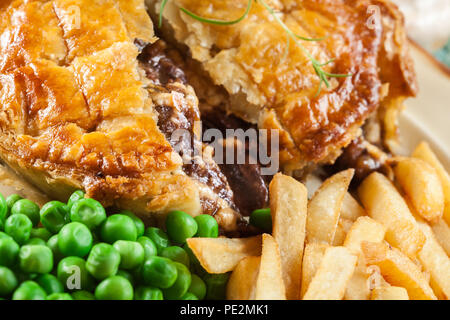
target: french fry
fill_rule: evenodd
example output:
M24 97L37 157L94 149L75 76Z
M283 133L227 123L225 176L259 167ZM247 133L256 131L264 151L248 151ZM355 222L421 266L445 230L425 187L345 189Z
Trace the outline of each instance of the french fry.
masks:
M367 280L367 285L369 289L370 290L374 290L372 289L390 286L390 284L385 280L381 274L380 268L375 265L371 265L367 266L366 264L366 273L370 276ZM365 262L365 257L364 260Z
M401 287L391 286L387 286L389 287L384 287L376 288L372 291L371 296L371 300L409 300L409 297L406 289Z
M363 216L358 218L349 231L345 240L344 245L347 248L354 254L358 256L358 262L354 272L347 286L344 298L347 300L366 300L370 298L370 289L368 285L368 281L370 274L368 274L364 257L361 248L361 244L363 241L376 242L382 242L385 235L385 227L381 224L369 217Z
M347 192L342 203L339 221L337 227L335 236L333 242L332 246L342 246L345 240L346 235L353 224L359 216L365 216L366 214L364 210L360 205L353 197L350 193Z
M333 246L342 246L344 242L348 232L353 224L354 222L350 220L340 217L338 223L334 239L333 240Z
M398 248L408 256L413 258L423 246L426 240L425 236L418 226L417 222L410 211L407 204L391 182L382 174L375 172L365 179L358 190L359 196L370 217L382 224L386 227L386 239L389 243Z
M386 281L392 285L403 287L407 290L409 298L416 300L435 300L437 299L425 277L422 273L418 266L399 250L395 248L391 248L385 243L362 242L362 250L368 265L375 265L379 267L382 275Z
M380 223L369 217L359 217L356 221L352 226L349 231L345 240L344 245L347 248L353 253L358 255L362 253L361 244L363 241L374 242L382 242L385 236L386 228Z
M270 185L270 202L273 224L273 235L279 247L280 251L282 267L282 273L286 289L286 293L287 299L292 300L300 299L300 294L302 263L304 245L307 210L307 191L304 185L292 178L278 173L273 179Z
M438 297L440 299L446 300L450 298L450 259L437 241L430 226L423 222L419 222L419 225L426 236L427 240L421 251L419 252L418 257L423 267L430 275L430 280L431 286Z
M325 250L329 247L327 244L315 243L306 244L304 252L302 268L301 296L302 298L306 292L311 281L320 266L324 253L325 255Z
M445 200L445 205L443 217L447 224L450 225L450 177L437 157L426 142L422 142L415 150L412 155L414 158L418 158L423 160L432 166L436 171L440 179L444 194Z
M401 160L395 165L394 170L396 178L416 212L423 218L428 221L436 221L442 217L445 203L443 191L441 183L435 169L424 161L420 159L410 158L406 158Z
M256 283L255 296L255 300L286 300L286 292L283 277L282 279L281 260L278 246L272 235L264 234L262 238L262 251L260 267Z
M350 251L344 247L329 247L326 250L321 262L320 266L308 287L308 288L303 298L305 300L341 300L344 296L345 290L348 282L353 274L357 260L356 256L350 253Z
M253 300L255 295L255 287L260 265L261 257L256 257L252 256L243 259L240 261L232 273L229 279L227 286L227 300Z
M355 220L361 216L365 216L366 214L365 210L361 207L361 206L354 198L351 194L347 192L344 197L342 204L340 216L341 218L349 220L354 222Z
M431 225L436 238L438 242L447 254L449 257L450 255L450 228L447 224L443 219L441 219L435 223Z
M333 176L325 181L315 194L309 203L306 228L307 233L306 233L308 243L317 242L332 244L334 239L341 210L342 203L354 173L354 169L349 169Z
M217 274L225 273L233 270L242 259L251 256L261 256L261 235L249 238L239 238L235 239L221 238L193 238L187 239L187 244L199 261L202 266L208 273Z

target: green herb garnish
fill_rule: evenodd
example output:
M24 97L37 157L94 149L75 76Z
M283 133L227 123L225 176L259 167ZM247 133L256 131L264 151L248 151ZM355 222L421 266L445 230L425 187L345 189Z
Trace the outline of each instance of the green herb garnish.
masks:
M197 15L185 8L180 8L181 11L193 18L201 22L212 24L225 26L229 25L233 25L238 23L245 19L248 15L251 9L253 0L249 0L248 3L245 13L242 16L235 20L228 21L213 19L209 19L201 17Z
M267 4L265 0L249 0L246 10L242 16L235 20L228 21L204 18L199 16L185 8L181 7L180 10L194 19L204 23L225 26L233 25L239 23L247 17L251 9L253 1L258 2L262 5L283 29L287 36L286 50L282 62L286 59L288 55L290 43L292 39L296 44L305 54L311 62L315 72L320 80L319 86L316 95L317 97L319 95L322 89L322 84L325 84L328 89L330 86L329 78L341 78L350 77L352 74L339 74L329 73L322 69L323 67L334 62L336 59L331 59L324 63L319 62L300 42L299 40L308 41L322 41L328 37L316 38L311 38L303 37L294 33L277 15L275 11ZM168 0L163 0L161 4L159 18L159 26L162 27L162 14Z

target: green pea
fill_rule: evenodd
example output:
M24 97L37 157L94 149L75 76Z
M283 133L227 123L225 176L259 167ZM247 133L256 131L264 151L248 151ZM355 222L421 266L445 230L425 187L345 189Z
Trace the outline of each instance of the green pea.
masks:
M158 252L157 253L157 248L154 242L149 238L145 236L142 236L137 239L137 242L141 244L144 249L145 259L149 258L151 256L156 256Z
M47 229L43 228L34 228L31 230L30 237L31 238L38 238L43 240L46 242L49 240L52 235Z
M46 246L46 242L43 240L39 238L30 238L30 239L26 241L24 245L41 245Z
M268 209L260 209L253 211L250 217L250 224L266 232L272 232L272 220L270 208L266 208Z
M40 220L43 226L50 232L54 234L58 233L63 227L65 225L69 222L67 217L68 213L67 207L64 203L57 201L52 201L47 203L41 208L40 213Z
M203 279L205 282L207 288L206 299L209 300L224 300L226 296L226 288L230 274L226 273L224 274L209 274L205 275Z
M72 293L72 298L75 300L95 300L95 295L89 292L84 290L79 290L81 291L76 291Z
M39 275L36 279L36 282L45 290L48 295L55 293L63 293L64 291L64 287L58 278L51 274L41 274L43 275Z
M177 276L177 268L174 262L166 258L154 256L147 259L144 263L141 268L142 279L145 284L151 286L157 287L162 289L171 287L175 283Z
M72 194L69 199L67 205L68 211L70 211L74 203L82 199L84 199L85 195L85 194L82 190L78 190L73 193Z
M125 215L129 217L134 221L136 228L137 232L137 236L138 238L144 235L145 229L145 225L143 221L132 212L128 210L123 210L123 211L118 214L120 214Z
M217 238L219 234L219 227L217 222L214 217L211 216L206 214L202 214L194 218L197 223L198 227L198 230L196 236L199 237L213 238Z
M205 282L198 276L196 274L192 274L191 277L191 284L188 290L188 292L194 294L199 300L203 300L205 298L207 289L206 286Z
M0 239L0 266L12 267L17 261L17 260L19 253L20 248L18 244L11 238L4 238Z
M84 224L91 230L96 228L102 224L106 219L106 212L103 206L98 201L89 198L85 198L77 201L72 205L70 212L70 217L71 221L75 222L79 222Z
M198 227L197 223L193 217L182 211L173 211L167 216L166 223L167 232L170 238L174 241L181 244L185 243L187 238L193 237L198 231Z
M59 262L57 269L57 276L63 286L69 290L90 290L93 285L93 278L89 273L86 268L86 262L82 258L76 257L66 257Z
M87 259L86 266L87 269L92 276L98 280L102 280L109 277L113 276L117 273L120 263L121 257L118 251L111 245L105 243L101 243L95 245L92 249Z
M60 261L60 260L64 258L64 256L61 252L58 245L58 235L54 235L47 241L47 245L52 251L55 264L56 263Z
M74 256L83 257L87 255L91 249L93 243L93 239L92 235L90 231L85 225L78 222L73 222L64 226L61 230L58 235L58 246L62 254L66 256Z
M147 286L139 286L135 291L135 300L164 300L162 291L158 288Z
M188 268L184 265L175 261L174 264L177 270L177 276L176 280L172 286L168 288L162 290L165 298L171 300L175 300L179 299L184 296L188 290L191 284L191 274Z
M14 300L46 300L47 296L45 292L36 282L28 280L28 281L23 282L14 292L12 298Z
M186 294L182 296L180 300L199 300L199 298L193 294L189 292L186 293Z
M133 288L130 282L126 279L120 276L112 276L107 278L100 283L97 287L95 291L95 295L96 299L101 300L132 300L134 295Z
M123 270L117 270L119 271L115 274L118 276L119 276L126 278L133 286L135 282L134 280L134 277L129 271Z
M102 240L106 242L111 244L118 240L123 240L136 241L137 237L137 233L136 226L132 219L128 216L119 214L115 214L107 218L105 222L101 225L101 232L100 230Z
M176 246L169 246L171 247L163 248L161 251L160 256L163 257L167 258L175 262L178 262L184 264L188 269L190 266L190 262L189 257L187 253L183 248Z
M130 270L128 269L133 269L139 267L144 262L145 254L144 249L140 243L131 241L118 240L113 245L115 249L119 252L120 256L120 268Z
M17 286L18 285L18 281L16 277L12 271L8 268L4 267L0 267L0 296L4 296L2 297L8 296L12 293Z
M31 232L32 228L32 223L30 219L26 215L22 214L14 214L7 218L5 225L5 232L10 236L20 245L24 244L30 237Z
M68 293L54 293L47 296L47 300L74 300L70 294Z
M14 204L11 209L11 215L19 214L23 214L29 217L33 225L33 226L37 226L39 224L40 220L40 210L38 205L31 201L27 199L21 199L14 203Z
M19 253L19 261L21 270L27 273L38 273L43 274L51 272L53 268L53 256L52 252L49 248L44 245L26 245L21 247Z
M6 198L6 202L8 209L8 214L10 214L11 210L11 209L16 202L24 198L17 194L12 194Z
M7 202L3 196L4 195L0 194L0 229L3 228L4 221L6 220L8 213L8 207Z
M145 236L151 239L156 246L158 253L160 253L163 248L170 246L170 242L168 237L167 234L160 229L155 227L148 227L145 232Z

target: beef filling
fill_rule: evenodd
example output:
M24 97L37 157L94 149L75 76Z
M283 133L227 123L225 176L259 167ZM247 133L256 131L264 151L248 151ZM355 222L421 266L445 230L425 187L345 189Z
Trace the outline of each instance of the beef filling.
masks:
M235 209L244 215L249 215L253 210L266 207L268 203L268 183L271 179L261 176L261 166L247 163L242 165L233 164L217 165L208 161L199 164L193 163L186 164L182 167L186 174L208 186L220 197L228 202ZM146 44L137 40L136 45L142 50L138 58L147 77L157 86L161 86L163 90L174 91L179 91L181 87L174 87L173 83L177 82L186 84L187 80L184 72L170 56L170 50L164 42L160 40L153 44ZM201 143L193 133L194 121L199 117L196 110L187 109L181 112L170 106L158 105L154 107L159 114L158 126L173 146L180 141L171 141L172 133L178 129L185 129L189 131L193 140L187 148L179 152L181 156L192 153L192 146L196 143ZM233 116L218 112L205 112L201 117L205 128L216 128L224 132L228 129L236 129L240 128L245 130L251 127L248 123ZM204 213L215 214L219 207L209 199L202 199Z
M355 168L355 176L352 182L352 187L358 186L367 176L376 171L384 172L385 167L381 161L371 156L365 147L363 138L361 137L356 139L348 146L344 149L342 154L333 165L325 167L325 171L332 174L351 168Z
M172 85L176 82L186 84L186 78L183 71L166 55L166 46L164 42L160 40L155 43L143 47L142 51L138 58L143 69L146 73L147 78L151 80L156 86L161 86L161 89L170 92L180 92L180 87ZM192 108L186 108L181 111L171 106L163 105L156 105L155 108L159 115L158 120L158 126L172 145L173 146L178 145L179 141L173 141L172 136L175 131L179 129L189 130L191 137L190 143L180 149L180 157L192 155L194 144L202 144L194 134L194 123L196 119L201 120L198 111ZM205 161L199 164L191 162L183 165L183 170L187 175L208 186L221 198L225 200L233 206L233 194L228 185L226 178L216 165L207 161ZM219 208L209 199L202 199L204 212L213 215ZM143 45L138 43L138 47Z
M225 175L234 194L234 202L239 209L242 215L247 216L254 210L266 207L268 205L269 195L268 185L272 176L261 176L261 166L258 164L251 164L248 158L250 153L248 142L246 142L245 148L247 159L246 164L224 164L220 165L221 170ZM204 110L202 113L202 120L205 128L215 128L221 130L224 134L226 129L241 129L246 130L254 127L250 124L232 115L226 115L225 112L218 114L217 112ZM226 154L226 149L223 150Z
M141 62L141 67L145 70L147 78L153 81L155 84L164 86L171 82L175 82L176 81L185 84L187 83L186 77L182 69L181 69L166 55L165 51L167 47L164 41L158 40L156 43L150 44L144 46L144 43L137 41L136 45L141 49L141 53L137 59Z

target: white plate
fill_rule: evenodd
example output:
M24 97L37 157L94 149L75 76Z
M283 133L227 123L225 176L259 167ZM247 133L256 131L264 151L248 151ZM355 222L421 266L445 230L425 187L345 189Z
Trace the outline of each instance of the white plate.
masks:
M407 155L423 140L428 141L448 171L450 171L450 70L447 70L441 65L430 55L414 44L412 46L412 55L415 62L420 90L418 97L414 99L410 99L406 102L407 110L401 115L400 124L403 152ZM9 183L6 185L0 183L0 192L6 196L13 193L19 193L39 203L44 203L49 200L39 194L32 186L24 182L17 180L17 177L12 177L16 186L12 187ZM0 170L0 181L5 179Z
M428 141L440 158L447 170L450 170L450 70L441 64L425 51L416 45L412 44L412 54L415 64L419 85L419 94L417 98L409 99L406 103L406 109L401 118L400 126L403 147L409 152L422 140Z

